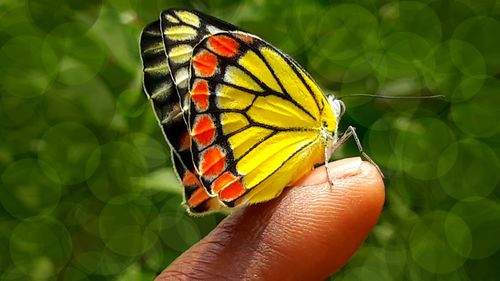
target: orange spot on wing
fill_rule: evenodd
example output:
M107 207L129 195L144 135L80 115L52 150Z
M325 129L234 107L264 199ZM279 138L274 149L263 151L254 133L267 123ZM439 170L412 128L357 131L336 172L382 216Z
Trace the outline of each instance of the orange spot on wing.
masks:
M186 131L181 134L179 145L179 151L184 151L190 148L191 144L191 138L188 132Z
M212 50L220 56L231 57L235 56L238 53L239 49L239 43L235 40L227 36L223 35L215 35L217 36L213 36L208 39L208 45L210 48Z
M217 146L212 146L206 150L203 154L200 159L200 167L199 169L202 176L207 177L214 177L220 174L224 169L226 164L225 160L225 156L222 150Z
M235 36L246 43L250 44L251 43L254 41L254 38L246 34L237 33L236 35L235 33Z
M195 190L191 197L187 200L187 204L191 207L195 207L202 203L211 197L209 195L203 187L200 187L196 190Z
M187 171L184 175L182 182L183 186L199 186L200 184L198 177L193 173L189 171Z
M192 131L192 137L194 141L203 146L207 146L213 142L215 137L215 125L211 117L205 114L198 117L195 121Z
M218 63L216 55L213 54L207 51L203 51L197 54L193 59L193 65L195 69L197 74L200 76L207 77L212 76L215 72L217 68L217 63Z
M243 195L246 191L246 190L243 184L239 180L230 184L223 189L222 190L219 194L219 198L224 201L232 201L238 198Z
M234 175L230 172L225 172L216 179L212 184L212 189L214 193L217 193L226 187L234 183L240 179Z
M209 94L208 84L206 80L200 80L195 83L195 84L192 90L191 91L191 97L193 101L197 107L200 111L204 111L208 109L209 103L209 98L210 92Z

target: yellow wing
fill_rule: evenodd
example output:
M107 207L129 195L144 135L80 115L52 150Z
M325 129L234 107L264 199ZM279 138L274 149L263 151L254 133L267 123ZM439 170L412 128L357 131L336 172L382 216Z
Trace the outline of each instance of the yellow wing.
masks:
M337 127L337 121L329 103L318 87L297 63L261 39L243 32L226 32L206 37L194 50L191 65L190 91L191 99L189 124L193 141L192 148L193 159L203 184L212 196L216 196L227 206L261 202L275 198L289 184L306 174L318 163L323 163L326 148L330 145Z

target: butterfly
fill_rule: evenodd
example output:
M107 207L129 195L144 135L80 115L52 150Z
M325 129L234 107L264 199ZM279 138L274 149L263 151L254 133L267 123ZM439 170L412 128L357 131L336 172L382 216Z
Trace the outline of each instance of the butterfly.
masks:
M168 9L161 13L160 19L146 26L141 35L140 46L143 65L144 87L166 139L171 149L173 165L184 188L184 202L190 214L200 214L267 201L276 197L289 185L311 171L315 166L325 163L341 141L338 137L338 122L345 110L343 102L331 95L327 98L308 73L290 57L260 38L223 21L195 10L183 9ZM354 129L350 126L341 139L354 135Z

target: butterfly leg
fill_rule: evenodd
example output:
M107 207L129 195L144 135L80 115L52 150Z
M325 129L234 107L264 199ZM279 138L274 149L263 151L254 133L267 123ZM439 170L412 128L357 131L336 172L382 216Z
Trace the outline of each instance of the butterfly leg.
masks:
M364 151L358 136L357 136L355 127L351 126L349 126L343 134L337 141L334 145L332 151L334 152L335 151L352 136L356 144L361 155L377 168L378 171L382 177L383 179L384 175L379 167Z
M328 168L328 163L330 156L328 152L328 150L325 146L324 154L325 153L324 159L325 163L325 168L328 180L331 188L333 188L333 179L330 173L329 166Z

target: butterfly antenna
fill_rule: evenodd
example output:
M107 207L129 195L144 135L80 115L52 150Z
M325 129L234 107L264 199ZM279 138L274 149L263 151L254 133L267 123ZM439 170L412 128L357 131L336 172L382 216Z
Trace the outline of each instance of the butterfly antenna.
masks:
M369 97L373 98L390 99L442 99L446 96L440 94L436 95L422 96L390 96L386 95L366 94L352 94L350 95L340 96L336 98L341 100L345 98L356 97Z

